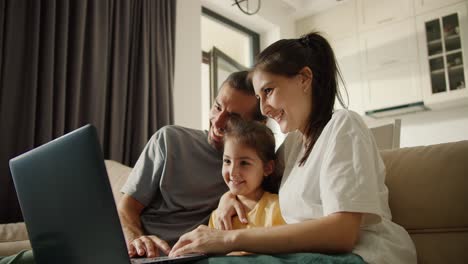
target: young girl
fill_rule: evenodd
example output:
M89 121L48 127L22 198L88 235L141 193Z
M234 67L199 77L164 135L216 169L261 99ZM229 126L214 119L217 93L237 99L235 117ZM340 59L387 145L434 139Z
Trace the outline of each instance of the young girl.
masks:
M201 227L182 236L173 248L170 255L178 255L191 252L219 253L240 250L262 253L281 253L300 252L339 253L351 252L359 256L367 263L416 263L416 254L414 245L406 230L392 221L388 201L388 190L385 184L385 167L371 133L359 115L349 110L334 110L335 97L341 101L338 91L338 70L333 51L327 41L317 33L312 33L297 39L282 39L272 44L259 54L252 75L255 92L260 101L262 113L278 122L283 133L298 132L299 136L294 138L296 133L289 133L286 143L292 142L286 153L286 165L279 192L279 197L282 215L288 224L274 227L222 231ZM229 208L237 201L226 195L218 208Z
M209 227L215 228L223 230L228 229L239 229L257 227L264 227L280 225L285 223L281 215L279 205L277 191L279 186L278 173L279 169L276 168L275 139L270 129L263 124L256 122L249 122L238 119L231 119L228 124L224 138L224 147L222 175L230 191L238 200L243 205L247 212L247 223L243 223L236 217L232 219L232 226L224 226L223 222L214 222L218 219L217 210L213 211L209 223Z

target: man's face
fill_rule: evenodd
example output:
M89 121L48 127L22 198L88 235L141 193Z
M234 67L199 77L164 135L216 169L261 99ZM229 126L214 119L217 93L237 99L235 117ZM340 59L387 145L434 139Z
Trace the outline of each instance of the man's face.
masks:
M231 87L226 83L220 89L217 97L214 102L210 112L210 127L208 135L208 140L211 145L218 150L222 150L223 146L223 139L226 126L229 118L234 116L239 117L245 120L252 120L257 106L257 98L253 95L249 95L242 91L239 91Z

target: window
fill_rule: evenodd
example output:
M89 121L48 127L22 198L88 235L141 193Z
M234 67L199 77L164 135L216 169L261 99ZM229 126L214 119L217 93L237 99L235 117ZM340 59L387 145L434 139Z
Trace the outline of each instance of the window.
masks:
M208 116L211 105L221 84L227 77L230 73L241 70L245 70L249 68L253 65L255 56L259 53L259 34L252 31L206 8L202 8L201 26L202 54L202 65L201 70L202 78L202 128L208 128L209 124Z

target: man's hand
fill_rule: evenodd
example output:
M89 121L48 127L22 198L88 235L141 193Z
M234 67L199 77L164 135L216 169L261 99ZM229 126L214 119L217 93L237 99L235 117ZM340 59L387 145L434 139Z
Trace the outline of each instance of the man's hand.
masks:
M143 232L140 217L141 213L145 207L145 206L135 199L128 195L124 194L119 203L118 208L119 215L122 225L123 230L127 243L128 253L130 257L136 257L141 256L154 257L159 256L159 250L161 250L168 255L171 249L167 243L167 242L155 236L149 235L145 235Z
M238 216L240 221L245 224L248 223L246 216L244 207L231 192L226 192L221 198L217 210L217 214L214 220L214 224L217 229L224 230L232 230L232 217L236 215Z
M167 255L170 253L171 249L167 242L153 235L149 236L141 236L131 241L127 245L129 257L139 257L143 256L150 257L156 257L160 256L159 250L161 250Z

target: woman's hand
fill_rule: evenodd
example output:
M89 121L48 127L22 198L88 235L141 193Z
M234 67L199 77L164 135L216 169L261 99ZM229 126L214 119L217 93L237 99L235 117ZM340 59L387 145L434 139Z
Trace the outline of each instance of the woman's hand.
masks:
M233 244L235 233L237 231L224 231L207 227L203 225L192 231L181 236L178 241L173 247L168 256L178 256L190 253L204 253L225 254L229 252L233 251Z
M244 207L237 199L235 195L228 191L228 192L223 195L220 200L217 210L216 218L214 220L214 224L217 229L224 230L232 230L232 217L237 215L242 223L247 224L248 222L246 216Z

